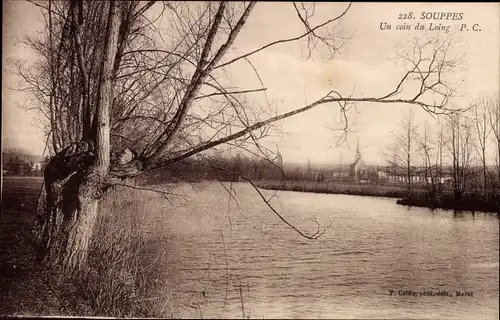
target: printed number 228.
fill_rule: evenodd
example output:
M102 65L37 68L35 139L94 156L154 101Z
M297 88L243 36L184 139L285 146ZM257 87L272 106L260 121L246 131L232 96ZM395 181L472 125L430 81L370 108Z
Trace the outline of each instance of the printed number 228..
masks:
M413 13L411 12L407 13L409 14L403 13L405 14L399 14L399 18L397 19L413 19Z

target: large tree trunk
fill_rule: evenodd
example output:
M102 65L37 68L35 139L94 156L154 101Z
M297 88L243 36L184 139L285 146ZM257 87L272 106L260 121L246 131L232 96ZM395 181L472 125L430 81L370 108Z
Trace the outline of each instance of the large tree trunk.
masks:
M97 207L98 199L83 195L79 192L73 195L65 194L70 190L74 189L73 182L68 182L62 185L56 196L56 201L46 203L51 207L48 218L44 222L42 226L42 233L40 258L49 265L55 267L62 267L63 271L77 271L82 269L86 262L89 242L92 234L92 228L97 216Z
M38 215L40 223L39 238L39 260L53 267L60 267L64 271L77 271L82 269L86 262L88 247L97 213L98 202L103 193L103 188L91 165L94 159L92 152L87 149L81 148L89 145L84 142L72 145L53 158L48 164L44 172L44 184L40 196L38 208Z
M98 203L107 189L112 186L112 182L117 180L126 184L126 178L133 177L141 172L141 163L136 160L129 149L124 150L113 159L114 165L111 169L109 176L104 179L94 163L94 156L91 144L85 142L73 143L50 160L44 171L44 184L39 197L38 208L39 227L36 231L39 239L39 260L52 267L62 268L63 272L69 273L84 269L86 263L89 243L92 236L94 223L98 214Z

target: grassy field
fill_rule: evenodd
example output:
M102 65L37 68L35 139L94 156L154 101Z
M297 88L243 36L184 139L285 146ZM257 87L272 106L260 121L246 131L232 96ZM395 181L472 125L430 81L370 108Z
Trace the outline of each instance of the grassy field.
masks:
M267 189L291 191L307 192L333 194L338 194L357 195L368 196L385 197L402 198L407 195L407 191L406 186L390 185L354 184L356 183L336 182L325 182L303 181L259 181L254 184L263 189ZM416 198L425 194L425 190L421 189L414 189L413 192Z

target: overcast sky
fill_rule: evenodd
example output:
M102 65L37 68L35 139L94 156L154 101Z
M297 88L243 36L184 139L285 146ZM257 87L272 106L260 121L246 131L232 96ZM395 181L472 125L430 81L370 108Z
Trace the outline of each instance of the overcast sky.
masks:
M466 70L456 73L455 78L461 80L463 97L453 102L460 106L466 106L471 98L481 93L498 92L500 85L499 59L500 35L500 4L458 3L437 4L429 3L354 3L338 27L351 37L345 49L332 60L320 55L313 60L306 60L301 57L301 47L297 45L275 46L252 57L252 61L259 72L267 90L268 96L281 112L298 108L319 98L330 90L335 89L347 95L352 93L356 96L378 96L396 86L401 72L389 58L393 57L395 45L414 35L423 37L436 31L417 32L394 30L405 20L398 20L399 14L412 12L416 19L405 21L412 24L423 21L428 29L429 22L450 26L450 30L461 44L456 47L457 52L465 52ZM18 43L18 39L25 33L31 34L41 30L42 24L38 8L26 1L5 1L3 23L3 80L2 137L5 147L24 147L36 154L42 154L44 145L43 138L34 116L16 105L22 103L22 97L8 88L17 80L5 70L7 57L23 57L29 60L34 58L27 49ZM338 132L331 130L335 125L338 105L326 105L280 123L285 134L274 139L286 162L350 163L355 156L348 146L334 148ZM384 160L379 151L390 141L402 114L409 107L400 105L357 104L358 114L352 114L350 120L357 132L349 135L348 145L354 149L358 137L364 160L369 164L381 164ZM281 2L277 3L258 3L234 46L234 54L247 52L274 40L298 35L303 31L291 3ZM260 83L246 63L233 66L232 73L236 83L251 86ZM343 11L348 4L336 3L319 3L316 9L317 21L328 19ZM463 13L461 20L419 20L422 12L438 12ZM414 106L419 122L433 121L431 117ZM380 30L380 22L386 22L392 25L392 30ZM469 32L459 32L461 24L468 24ZM481 31L470 30L477 22Z

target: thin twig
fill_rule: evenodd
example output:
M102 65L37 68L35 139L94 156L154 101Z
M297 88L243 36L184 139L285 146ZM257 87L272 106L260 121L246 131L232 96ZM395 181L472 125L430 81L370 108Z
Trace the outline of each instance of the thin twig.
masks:
M322 236L330 226L330 225L325 228L322 232L317 232L312 235L307 235L294 226L290 223L282 216L278 213L270 203L270 202L262 193L259 189L254 183L254 182L249 179L242 176L238 177L250 183L253 188L255 189L266 205L270 208L272 212L276 215L287 225L303 237L311 240L315 240ZM203 165L203 166L222 171L227 173L231 173L228 170L209 165ZM275 197L273 196L270 200Z
M144 187L140 187L127 184L117 183L113 183L113 186L117 185L120 186L128 187L128 188L146 191L162 194L166 199L169 196L176 196L187 201L189 200L189 197L185 195L173 193L161 190Z
M232 185L230 190L223 184L223 182L218 179L218 181L224 188L227 192L229 196L228 203L228 212L229 210L229 202L231 198L234 200L237 207L237 210L240 215L246 219L248 218L241 212L238 200L236 198L232 193Z
M263 200L268 207L272 210L274 214L278 216L283 222L302 236L306 238L311 240L315 240L317 239L325 233L329 226L328 226L320 233L316 232L316 233L310 236L305 234L301 231L291 224L284 218L273 208L265 197L258 188L251 180L243 178L244 179L249 182Z

